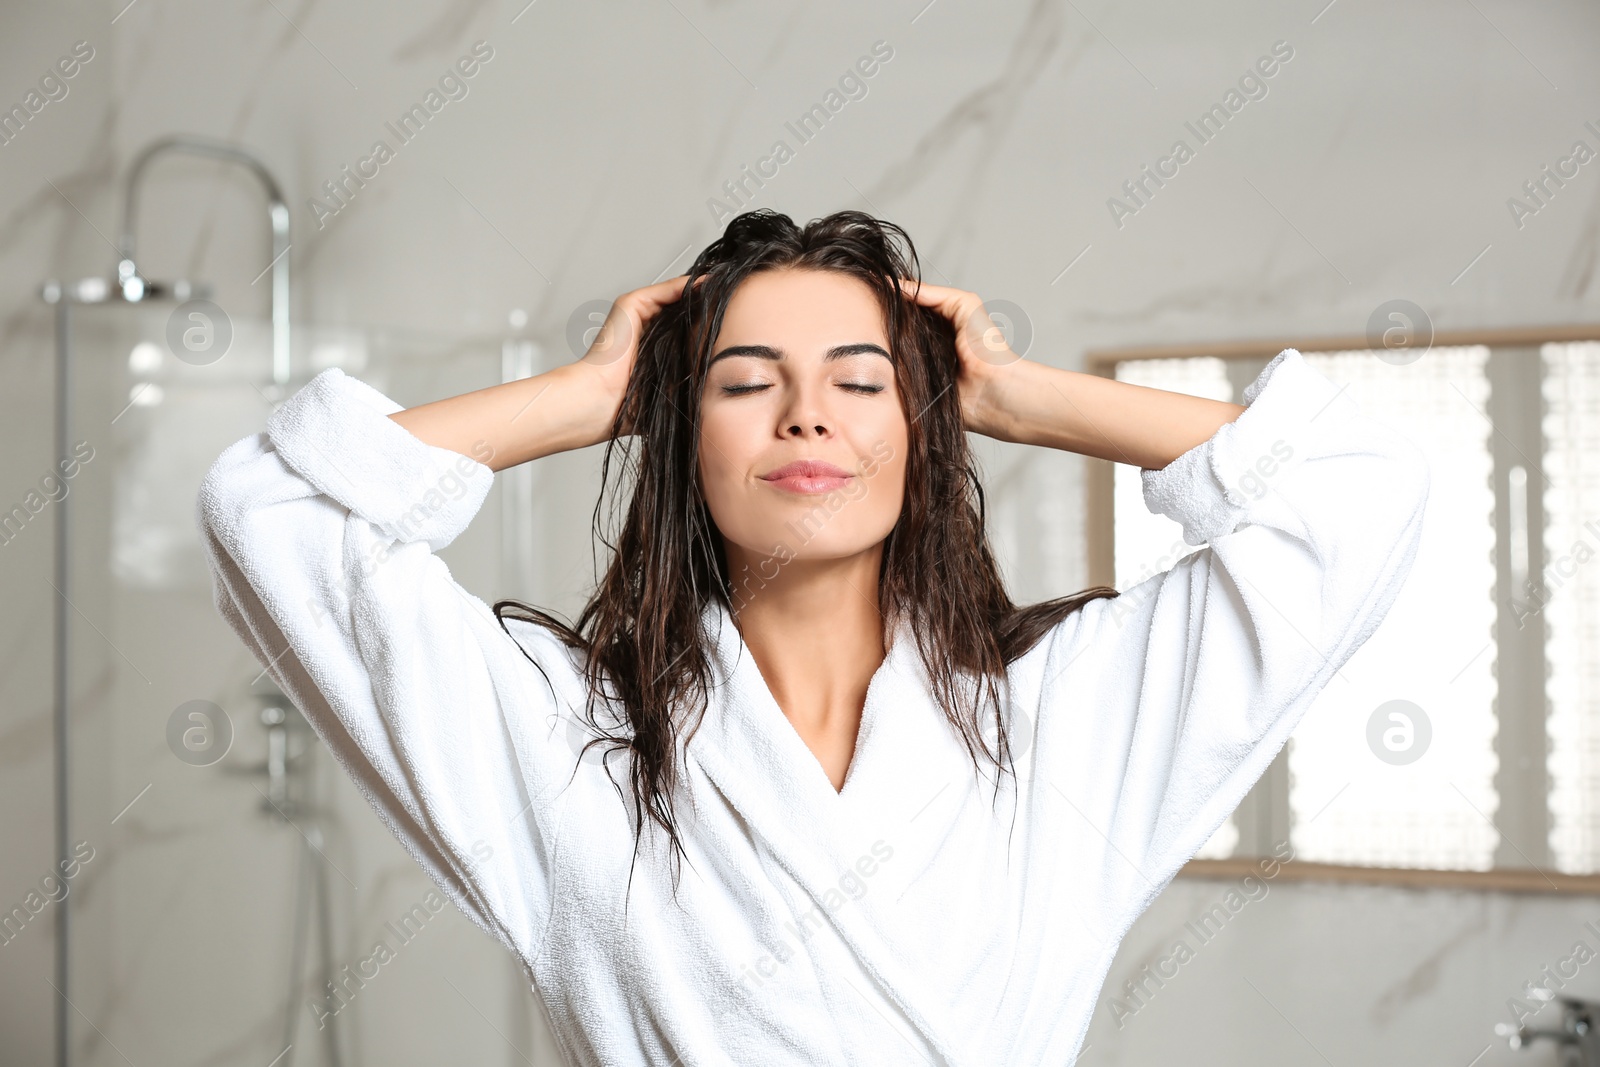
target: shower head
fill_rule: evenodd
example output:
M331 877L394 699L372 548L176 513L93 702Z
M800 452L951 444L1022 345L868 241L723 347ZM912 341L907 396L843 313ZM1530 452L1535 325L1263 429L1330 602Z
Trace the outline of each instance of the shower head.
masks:
M181 279L170 282L160 282L142 279L139 287L128 287L102 277L93 276L71 283L62 283L53 279L41 285L40 296L46 303L55 304L64 301L75 304L141 303L155 301L181 301L210 298L213 290L208 284Z
M274 384L282 388L290 379L290 336L289 283L290 213L278 182L264 164L243 149L229 143L191 135L174 135L158 139L145 146L134 159L125 177L123 222L118 245L119 256L113 288L120 292L120 299L135 303L164 292L178 299L191 299L194 287L181 281L164 286L143 276L136 265L135 227L139 194L147 167L158 155L173 152L223 160L246 167L262 185L267 198L273 257L267 269L272 272L271 307L272 329L272 375ZM182 293L185 285L192 291L189 297Z
M212 297L212 287L184 279L166 282L147 279L137 266L135 230L139 194L148 165L160 154L175 152L222 160L245 166L259 180L267 196L273 259L255 280L271 271L271 390L280 398L287 393L291 376L289 256L290 244L290 213L277 180L258 159L234 145L196 136L176 135L157 139L140 150L129 167L124 180L124 215L117 249L118 257L113 278L91 277L74 282L46 281L39 291L44 302L58 306L58 335L64 336L69 305L123 304L136 305L154 301L184 302Z
M136 246L135 229L139 199L146 170L156 157L173 152L223 160L245 166L261 183L269 201L269 215L274 236L288 237L288 211L281 190L276 180L261 162L245 151L229 143L191 135L174 135L158 139L145 146L133 160L125 177L122 227L118 243L119 261L116 268L118 281L127 291L127 299L134 301L140 299L141 282L146 287L152 284L139 273L135 260ZM274 246L274 255L280 250Z

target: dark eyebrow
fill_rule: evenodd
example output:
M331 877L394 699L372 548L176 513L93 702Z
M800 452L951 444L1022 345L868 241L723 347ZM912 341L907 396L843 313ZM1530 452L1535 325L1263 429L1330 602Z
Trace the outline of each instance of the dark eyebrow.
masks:
M715 354L707 364L708 368L724 358L742 356L776 361L785 358L784 350L769 345L755 344L730 346ZM877 344L868 342L857 342L830 347L824 355L824 363L859 354L878 354L887 359L891 358L888 352Z

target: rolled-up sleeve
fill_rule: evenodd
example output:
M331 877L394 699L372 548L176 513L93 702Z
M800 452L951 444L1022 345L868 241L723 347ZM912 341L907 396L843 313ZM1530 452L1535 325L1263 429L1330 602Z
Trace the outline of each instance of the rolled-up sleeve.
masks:
M202 483L196 507L220 613L299 709L402 844L467 915L527 960L550 915L549 861L560 785L575 764L572 751L552 730L557 707L582 698L577 660L549 632L529 626L513 642L484 603L459 586L437 554L467 527L491 488L493 471L471 456L426 444L387 416L402 407L360 380L332 368L319 374L270 416L266 431L237 441L218 457Z
M1186 543L1203 547L1115 598L1091 601L1049 634L1038 707L1038 766L1076 811L1070 817L1104 843L1105 875L1139 897L1156 890L1205 843L1264 772L1316 696L1381 622L1406 580L1418 546L1430 477L1421 450L1394 428L1365 415L1351 396L1289 348L1273 359L1245 392L1246 411L1164 468L1141 472L1146 507L1181 524Z

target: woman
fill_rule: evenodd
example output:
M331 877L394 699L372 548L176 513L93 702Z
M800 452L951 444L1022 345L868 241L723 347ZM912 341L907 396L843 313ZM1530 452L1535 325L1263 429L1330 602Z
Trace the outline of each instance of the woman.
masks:
M569 1061L584 1064L1065 1064L1077 1055L1105 974L1125 930L1244 797L1322 687L1381 621L1411 566L1429 480L1418 449L1368 417L1292 349L1277 355L1235 405L1120 383L1017 358L971 293L919 284L915 253L901 229L851 211L806 225L763 210L738 216L683 276L621 296L583 359L544 374L406 410L338 369L323 371L213 465L198 501L222 613L306 715L394 832L452 900L521 959ZM1198 551L1140 585L1019 608L1008 598L988 548L966 431L1139 465L1147 506L1178 521ZM633 445L631 501L607 572L575 628L510 601L489 608L455 584L437 556L480 508L495 470L599 442Z

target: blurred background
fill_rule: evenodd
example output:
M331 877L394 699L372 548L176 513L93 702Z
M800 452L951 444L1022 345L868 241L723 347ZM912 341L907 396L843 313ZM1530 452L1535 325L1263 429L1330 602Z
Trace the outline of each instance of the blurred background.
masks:
M1584 1016L1600 988L1600 102L1600 9L1578 0L1113 4L1098 0L757 5L695 0L624 4L517 0L12 2L0 12L0 1051L4 1064L557 1064L542 1010L510 956L451 907L429 909L427 882L215 611L192 508L208 465L317 371L338 365L407 406L540 372L579 356L615 295L681 272L736 212L768 206L802 221L848 207L908 229L930 281L980 292L1019 353L1060 366L1236 401L1269 357L1289 345L1427 450L1434 474L1422 555L1386 623L1331 684L1252 796L1131 930L1109 976L1081 1064L1599 1064ZM1016 600L1036 601L1107 581L1129 591L1194 549L1142 505L1137 470L980 440L991 530ZM514 596L575 617L596 574L589 535L598 448L504 472L472 528L443 553L457 580L486 602Z

